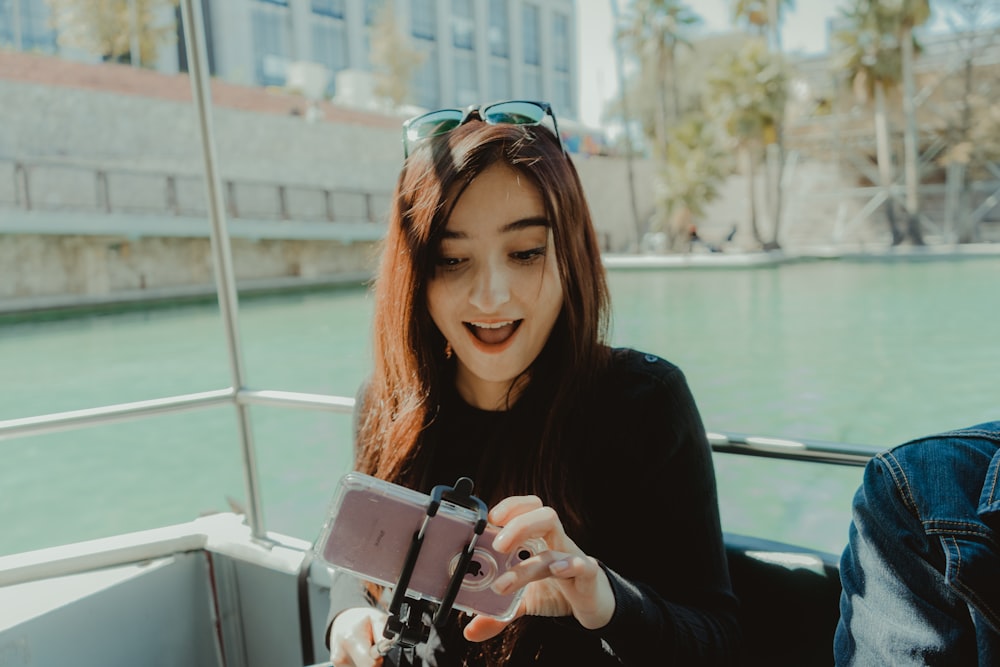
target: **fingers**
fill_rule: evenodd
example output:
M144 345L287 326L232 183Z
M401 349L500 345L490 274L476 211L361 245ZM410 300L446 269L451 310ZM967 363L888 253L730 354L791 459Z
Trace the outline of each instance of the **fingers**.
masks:
M384 613L373 609L355 608L343 611L336 617L331 633L331 663L336 667L379 667L382 663L382 656L373 650L376 636L381 634L381 630L384 623Z
M506 572L494 581L492 587L495 592L502 595L509 594L530 583L550 577L569 580L574 579L585 580L594 578L601 570L594 559L589 557L548 550L524 561Z
M585 627L593 629L605 626L613 615L616 604L609 580L597 560L584 553L566 533L557 512L535 496L513 496L503 500L492 509L489 516L490 521L502 527L492 542L495 550L506 553L534 539L544 540L547 549L516 565L496 579L491 586L495 592L504 595L525 588L519 614L550 616L572 615ZM465 637L473 641L481 641L500 632L507 624L491 619L477 617L466 630Z
M517 545L523 544L534 538L542 538L549 548L564 549L576 548L565 534L560 520L554 509L532 502L504 508L497 506L503 512L497 512L497 517L505 522L497 524L503 526L494 540L493 547L499 551L506 553Z
M528 496L513 496L505 498L490 510L489 515L489 520L496 525L506 525L513 517L528 511L543 507L543 502L536 496L530 495Z
M501 621L494 618L483 616L475 616L468 624L463 632L464 636L468 641L477 642L481 642L496 636L509 625L510 621Z

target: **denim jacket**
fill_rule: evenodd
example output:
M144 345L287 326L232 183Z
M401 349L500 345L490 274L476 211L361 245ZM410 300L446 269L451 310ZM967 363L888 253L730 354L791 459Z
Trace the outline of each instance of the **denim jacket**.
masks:
M1000 665L1000 420L964 429L917 439L875 456L866 467L863 482L855 497L848 545L841 560L841 616L834 641L836 665Z

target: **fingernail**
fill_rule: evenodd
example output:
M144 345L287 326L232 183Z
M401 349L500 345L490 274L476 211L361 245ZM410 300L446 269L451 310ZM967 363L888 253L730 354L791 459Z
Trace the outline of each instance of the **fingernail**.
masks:
M570 565L567 560L557 560L549 565L549 569L553 574L557 574L564 571L568 569Z
M500 532L494 539L493 544L493 548L499 551L503 551L503 548L507 541L506 533Z
M503 595L508 593L513 584L515 579L515 575L511 573L506 573L502 575L493 583L492 588L496 593Z

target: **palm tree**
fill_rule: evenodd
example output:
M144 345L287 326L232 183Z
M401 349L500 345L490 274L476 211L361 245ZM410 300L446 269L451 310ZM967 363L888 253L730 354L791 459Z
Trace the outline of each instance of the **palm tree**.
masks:
M683 34L702 19L679 0L632 0L623 22L617 29L616 37L638 60L642 69L655 76L657 95L657 111L654 121L654 150L658 156L663 154L668 130L672 122L676 122L681 116L676 70L676 52L679 45L691 45ZM666 96L668 89L672 98L669 104Z
M913 72L915 52L914 27L924 24L930 17L930 7L929 0L902 0L896 18L901 46L903 89L903 109L906 128L904 135L906 198L906 205L908 216L908 232L913 243L923 245L923 240L919 223L919 175L918 171L919 151L914 97L916 93Z
M777 52L783 52L780 34L783 10L794 10L794 0L731 0L733 17L737 23L745 23L762 36L767 35L770 42Z
M776 54L783 54L780 29L784 11L794 9L794 0L731 0L733 17L737 23L744 23L760 36L767 38ZM775 141L767 145L765 156L769 168L765 171L766 181L766 189L772 221L772 239L764 244L766 249L775 249L780 247L778 240L780 230L784 195L781 186L785 160L784 151L784 132L780 120L775 128Z
M767 249L777 247L777 228L772 228L773 235L767 242L763 241L758 224L755 188L755 173L761 150L776 141L778 131L784 115L787 98L787 73L781 58L769 51L762 38L748 40L739 50L724 54L717 63L716 69L709 76L708 102L714 115L722 120L728 133L736 143L742 168L747 179L749 204L748 211L750 230L756 242Z
M691 229L695 229L695 222L704 215L706 205L718 197L720 186L731 172L730 153L721 140L719 127L708 119L704 113L690 112L671 128L664 161L657 190L659 202L664 213L663 226L668 238L668 246L674 250L690 250Z
M620 98L621 113L623 117L623 121L627 178L630 203L636 235L634 248L638 249L641 243L643 234L643 227L639 214L635 188L634 163L634 148L632 140L632 116L628 102L628 92L624 72L624 66L621 40L615 36L614 43L614 54ZM615 26L619 25L620 16L617 0L610 0L610 5Z
M896 223L894 201L890 191L894 180L887 103L887 92L897 87L902 77L902 57L892 21L893 16L881 10L877 0L855 0L853 6L840 10L847 26L833 35L836 53L832 63L836 71L844 73L856 95L862 101L873 100L877 163L880 183L886 194L886 210L893 246L905 240Z

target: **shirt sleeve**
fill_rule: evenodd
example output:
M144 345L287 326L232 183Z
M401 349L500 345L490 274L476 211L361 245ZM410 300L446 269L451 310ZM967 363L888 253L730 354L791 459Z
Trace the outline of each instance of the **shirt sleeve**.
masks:
M731 587L720 522L712 455L698 409L681 370L649 354L632 361L614 404L619 416L598 473L603 490L593 512L599 520L592 553L604 565L616 598L616 611L608 625L595 631L625 665L665 664L712 665L736 663L739 643L738 603Z

